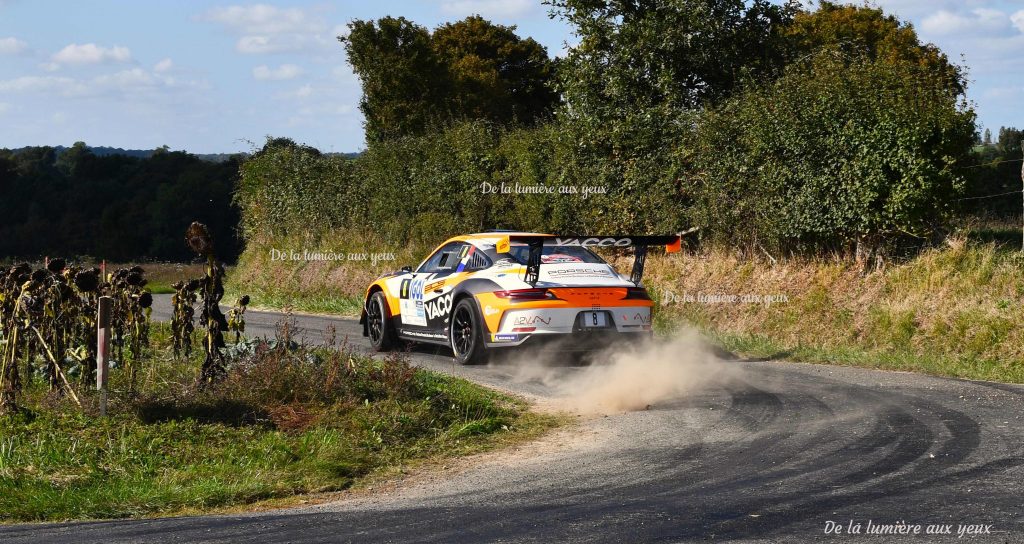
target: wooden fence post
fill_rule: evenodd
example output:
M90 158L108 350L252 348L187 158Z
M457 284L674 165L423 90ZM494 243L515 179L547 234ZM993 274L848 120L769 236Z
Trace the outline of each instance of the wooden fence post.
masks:
M98 299L97 332L97 351L96 384L100 394L100 416L106 416L108 390L107 386L109 370L110 334L112 308L113 298L108 296L103 296Z

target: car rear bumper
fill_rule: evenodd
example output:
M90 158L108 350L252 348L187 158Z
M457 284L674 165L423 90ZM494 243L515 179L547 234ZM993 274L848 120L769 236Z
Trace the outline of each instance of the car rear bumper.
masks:
M590 331L576 331L569 333L494 333L486 344L488 349L495 349L515 347L542 349L546 351L569 352L585 352L598 351L610 347L649 340L653 334L650 330L631 332L621 332L613 329Z

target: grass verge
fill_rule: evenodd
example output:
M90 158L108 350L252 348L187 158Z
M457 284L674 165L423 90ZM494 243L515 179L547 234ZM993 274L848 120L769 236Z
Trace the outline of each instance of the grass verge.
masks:
M410 367L402 358L373 359L349 352L297 346L288 340L239 344L225 380L215 387L196 388L198 353L184 363L168 356L168 327L160 325L153 330L154 356L142 373L135 393L129 393L116 372L109 418L97 417L97 398L83 389L84 409L44 391L42 385L33 385L22 399L22 413L0 417L0 520L7 522L130 517L204 511L311 493L344 490L381 475L393 474L426 461L474 453L534 437L558 423L557 418L531 413L524 402L460 379Z

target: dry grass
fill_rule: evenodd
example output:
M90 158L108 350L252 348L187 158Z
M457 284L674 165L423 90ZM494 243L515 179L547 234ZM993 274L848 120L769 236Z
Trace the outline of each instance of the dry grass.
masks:
M769 350L782 350L787 357L929 372L934 374L1005 381L1024 382L1024 309L1020 303L1024 292L1021 255L992 243L977 243L955 237L944 247L926 251L909 262L892 265L885 270L863 273L855 264L838 260L746 260L721 251L649 259L647 281L659 303L663 321L686 320L735 344L757 338L753 345ZM770 303L700 302L700 293L785 297L786 301Z
M276 308L290 307L295 310L352 315L359 312L361 298L367 286L381 274L395 270L407 265L415 267L434 247L421 244L384 242L371 235L337 230L315 240L299 237L252 243L242 256L228 286L229 292L227 298L244 291L252 296L254 306ZM303 252L330 253L346 257L342 260L309 260L302 258ZM293 251L298 256L297 260L274 258L282 254L290 255ZM366 255L366 260L351 259L357 255ZM371 256L375 255L386 256L374 262Z
M845 258L792 258L773 262L766 257L753 259L720 250L648 258L645 282L660 307L657 325L666 331L680 320L694 324L728 348L754 355L924 372L940 375L1024 383L1024 258L1009 241L1019 235L1006 229L974 226L942 247L923 252L912 260L867 273ZM379 273L418 263L434 247L423 244L384 244L369 236L340 232L322 238L331 242L308 244L300 239L274 242L276 249L327 250L338 252L394 252L396 260L373 265L368 262L271 262L268 244L245 252L228 288L251 293L257 306L353 315L358 312L363 290ZM701 295L749 295L775 298L771 304L751 302L700 302ZM614 261L620 271L629 271L630 256Z

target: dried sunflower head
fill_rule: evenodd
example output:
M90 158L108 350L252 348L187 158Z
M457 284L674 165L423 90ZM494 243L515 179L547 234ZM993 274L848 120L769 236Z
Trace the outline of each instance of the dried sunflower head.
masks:
M74 296L74 292L72 288L68 284L64 283L60 283L59 291L61 299L66 300L70 299Z
M144 275L144 270L141 266L135 265L127 270L131 273L135 273L140 275Z
M55 274L59 274L63 271L66 266L66 261L61 258L56 258L48 261L46 268L51 272Z
M184 281L180 280L171 285L172 288L177 291L182 289L185 285Z
M193 222L188 228L186 232L186 243L196 254L203 256L209 256L213 250L213 244L212 239L207 228L204 224L197 222Z
M201 283L199 279L193 278L195 279L190 279L186 285L186 291L194 291L199 288Z
M248 305L250 301L250 299L249 295L243 295L239 300L238 302L240 306L244 306L243 307Z
M153 300L151 293L145 292L138 296L138 303L141 308L148 308L152 306Z
M99 277L100 271L94 268L89 270L85 270L77 273L74 278L74 282L79 291L84 292L93 292L99 287Z
M32 280L37 282L41 282L46 279L49 275L48 271L44 269L39 269L32 272L31 276L30 276Z
M141 274L134 272L129 272L124 279L126 284L133 286L140 286L144 280L143 279Z

